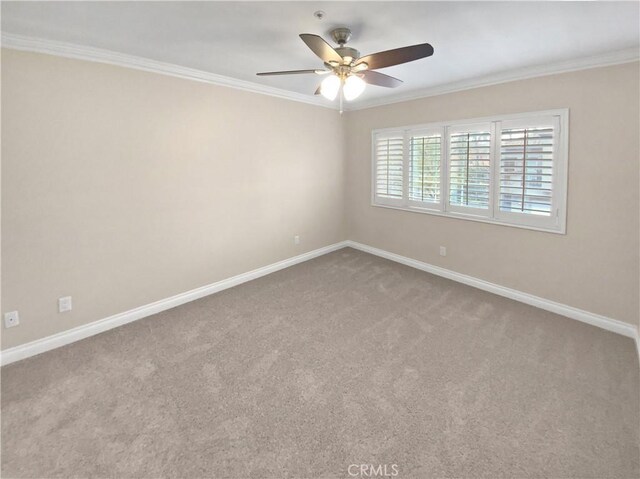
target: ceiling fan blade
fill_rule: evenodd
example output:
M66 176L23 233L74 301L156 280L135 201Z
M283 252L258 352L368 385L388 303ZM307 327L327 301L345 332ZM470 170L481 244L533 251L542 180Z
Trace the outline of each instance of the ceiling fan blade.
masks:
M257 73L258 76L267 76L280 75L301 74L311 74L315 73L319 74L323 74L325 70L318 70L310 69L308 70L300 70L286 71L264 72Z
M434 51L433 47L427 43L415 45L371 54L360 58L356 61L356 65L363 62L367 63L369 70L378 69L413 61L433 55Z
M400 86L404 81L375 71L367 70L358 75L362 75L364 81L369 84L380 86L384 87L393 88Z
M311 50L321 59L326 63L333 62L342 63L343 59L327 42L318 35L310 34L299 34L300 37Z

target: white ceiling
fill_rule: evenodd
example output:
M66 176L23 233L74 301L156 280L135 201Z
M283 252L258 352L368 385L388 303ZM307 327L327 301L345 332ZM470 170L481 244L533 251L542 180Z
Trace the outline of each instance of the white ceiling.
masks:
M405 81L397 90L370 86L358 101L362 103L390 99L427 89L516 70L636 48L640 45L640 4L636 2L287 2L15 2L2 1L2 32L17 34L99 48L169 63L296 92L312 95L319 81L318 76L258 77L254 73L261 71L317 68L323 65L298 37L298 33L316 33L329 40L328 31L337 26L349 26L354 33L350 45L365 54L428 41L436 49L433 57L381 70ZM326 18L320 22L313 15L316 10L326 11Z

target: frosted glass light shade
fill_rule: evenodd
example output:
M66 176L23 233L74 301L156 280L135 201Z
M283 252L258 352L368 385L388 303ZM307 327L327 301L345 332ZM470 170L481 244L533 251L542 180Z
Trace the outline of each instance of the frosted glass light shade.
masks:
M350 101L356 98L364 91L366 84L363 79L355 75L350 75L345 81L343 90L344 94L344 98L348 101Z
M332 74L326 77L321 83L320 92L323 96L329 100L333 101L336 97L340 88L341 84L340 79L336 76Z

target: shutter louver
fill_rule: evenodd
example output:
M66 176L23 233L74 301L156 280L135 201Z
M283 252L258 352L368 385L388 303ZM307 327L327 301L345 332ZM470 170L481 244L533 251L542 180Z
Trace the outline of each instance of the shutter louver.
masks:
M546 127L502 129L500 141L500 176L499 205L500 211L550 216L552 211L554 129L550 126Z
M377 138L375 144L375 156L376 160L375 165L375 191L377 197L401 200L403 196L403 139L402 135L389 137Z
M410 160L409 165L409 199L413 201L433 203L440 203L440 179L441 157L441 144L442 136L438 133L437 135L421 136L411 136L409 144L409 156Z
M449 164L449 201L451 205L487 209L489 205L490 185L490 176L491 172L490 163L491 136L489 131L456 132L450 135Z

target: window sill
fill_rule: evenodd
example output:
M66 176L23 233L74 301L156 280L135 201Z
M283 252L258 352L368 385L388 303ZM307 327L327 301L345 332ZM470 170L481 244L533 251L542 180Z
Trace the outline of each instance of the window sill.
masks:
M371 206L381 208L405 211L408 212L432 215L447 218L485 223L501 226L531 230L535 231L562 235L566 235L566 227L548 228L536 226L524 225L501 221L496 219L481 217L474 215L467 215L462 213L452 212L445 212L412 206L395 206L376 203L372 201Z

